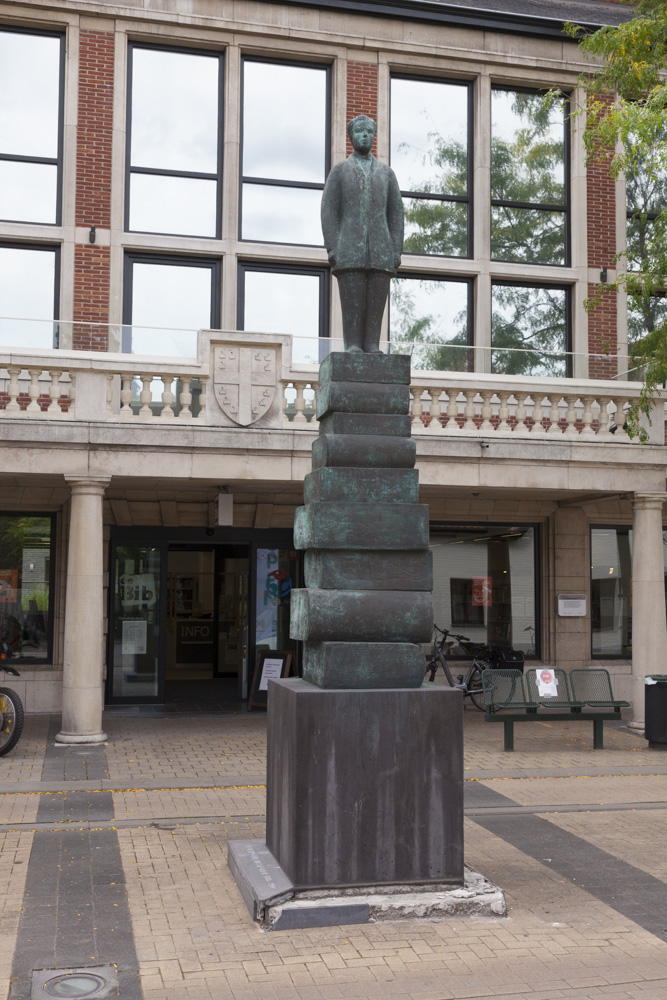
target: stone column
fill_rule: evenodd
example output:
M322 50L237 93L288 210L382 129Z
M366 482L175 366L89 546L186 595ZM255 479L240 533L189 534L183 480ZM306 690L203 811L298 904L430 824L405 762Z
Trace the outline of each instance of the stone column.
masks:
M662 531L662 515L667 493L635 493L633 503L632 588L632 637L633 643L632 666L632 728L644 730L644 677L652 673L665 673L665 663L667 656L667 632L665 610L665 588Z
M107 739L102 729L103 685L103 517L102 498L111 477L97 476L65 476L71 487L71 502L66 594L63 688L63 704L61 730L56 737L56 742L72 744L100 743Z

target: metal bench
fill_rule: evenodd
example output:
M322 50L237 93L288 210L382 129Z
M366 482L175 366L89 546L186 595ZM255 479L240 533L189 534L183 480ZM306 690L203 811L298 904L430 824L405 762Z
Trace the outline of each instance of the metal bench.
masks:
M557 721L589 721L593 723L593 735L594 749L603 749L603 721L620 720L622 708L630 707L630 703L614 699L608 671L603 669L580 669L571 671L569 676L564 670L548 668L555 678L557 694L541 694L537 675L545 668L529 668L524 673L515 669L487 669L482 672L482 678L485 708L485 721L504 723L504 751L514 750L514 723L546 718Z

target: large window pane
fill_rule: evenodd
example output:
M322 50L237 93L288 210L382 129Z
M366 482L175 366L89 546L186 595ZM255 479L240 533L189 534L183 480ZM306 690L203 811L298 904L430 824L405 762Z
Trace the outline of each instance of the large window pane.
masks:
M242 239L269 242L316 245L322 242L320 211L322 193L320 189L281 187L266 185L243 184L243 216Z
M242 174L243 185L241 239L298 244L322 245L322 235L319 220L319 206L329 160L328 114L328 71L326 67L300 66L248 59L243 62L243 115Z
M631 605L632 585L632 529L625 527L591 528L591 604L592 656L630 656L632 649L632 609Z
M124 350L134 353L162 356L197 357L197 333L199 329L207 329L218 324L212 312L212 298L218 270L214 264L192 265L177 262L134 260L129 258L126 278L131 286L130 313L126 319Z
M439 627L460 630L474 642L500 646L512 646L529 655L539 655L536 640L537 617L535 528L518 525L458 525L433 531L430 544L433 555L434 580L433 597L435 620Z
M651 295L645 298L634 296L628 297L628 342L631 346L643 337L652 332L658 324L667 322L667 295Z
M664 245L665 231L667 219L659 217L667 206L667 165L665 161L664 137L644 156L638 157L633 146L627 151L630 159L626 177L627 217L627 249L628 265L631 270L642 270L655 255L654 242L657 238L660 244Z
M327 336L323 326L326 299L325 290L329 272L319 271L296 273L283 270L253 270L249 268L244 270L243 291L243 318L241 328L251 332L288 334L292 336L292 358L293 362L317 364L321 359L320 338Z
M0 218L9 221L55 224L58 220L58 186L62 99L61 73L63 45L61 36L37 34L0 30Z
M390 339L392 352L411 353L413 368L436 370L464 371L471 369L472 353L468 348L470 323L469 308L469 282L419 278L396 278L391 281L390 300Z
M394 77L391 82L391 138L390 159L404 197L406 216L406 235L403 252L460 256L468 255L468 168L470 121L468 84Z
M53 520L49 515L34 516L28 515L18 516L0 515L0 640L6 644L9 662L34 661L48 661L50 654L50 641L52 616L51 571L53 535Z
M497 373L542 376L565 376L570 375L568 334L569 326L569 296L566 288L534 287L496 283L492 289L492 372Z
M129 162L130 188L128 228L135 231L216 237L221 229L217 208L221 166L219 135L220 123L220 86L223 58L217 54L190 53L133 46L131 50L131 76Z
M545 99L543 94L494 88L492 92L492 144L491 155L492 219L491 256L495 259L560 265L567 261L566 229L567 185L566 159L567 151L566 115L567 103L565 99Z
M42 348L53 349L55 332L55 288L57 269L57 250L0 245L0 299L2 316L0 316L0 343L4 346Z
M217 223L217 185L215 181L184 177L162 176L151 174L132 174L130 184L130 228L137 231L156 233L172 232L181 235L215 236Z
M139 546L120 546L116 549L114 562L113 631L111 639L112 681L112 695L116 698L155 698L158 693L158 670L160 659L161 577L161 552L159 547Z

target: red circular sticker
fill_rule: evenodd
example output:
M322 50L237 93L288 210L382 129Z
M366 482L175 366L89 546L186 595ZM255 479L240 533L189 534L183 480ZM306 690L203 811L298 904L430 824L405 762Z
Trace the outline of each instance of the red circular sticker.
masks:
M553 680L551 671L547 670L543 670L540 676L542 681L546 684L551 682Z

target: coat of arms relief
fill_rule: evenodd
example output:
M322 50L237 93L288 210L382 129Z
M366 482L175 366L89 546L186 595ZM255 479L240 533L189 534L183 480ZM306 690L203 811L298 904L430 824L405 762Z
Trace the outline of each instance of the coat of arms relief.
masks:
M245 345L228 343L215 346L213 353L214 361L214 394L223 413L235 423L241 426L249 426L268 415L276 396L278 360L276 346Z

